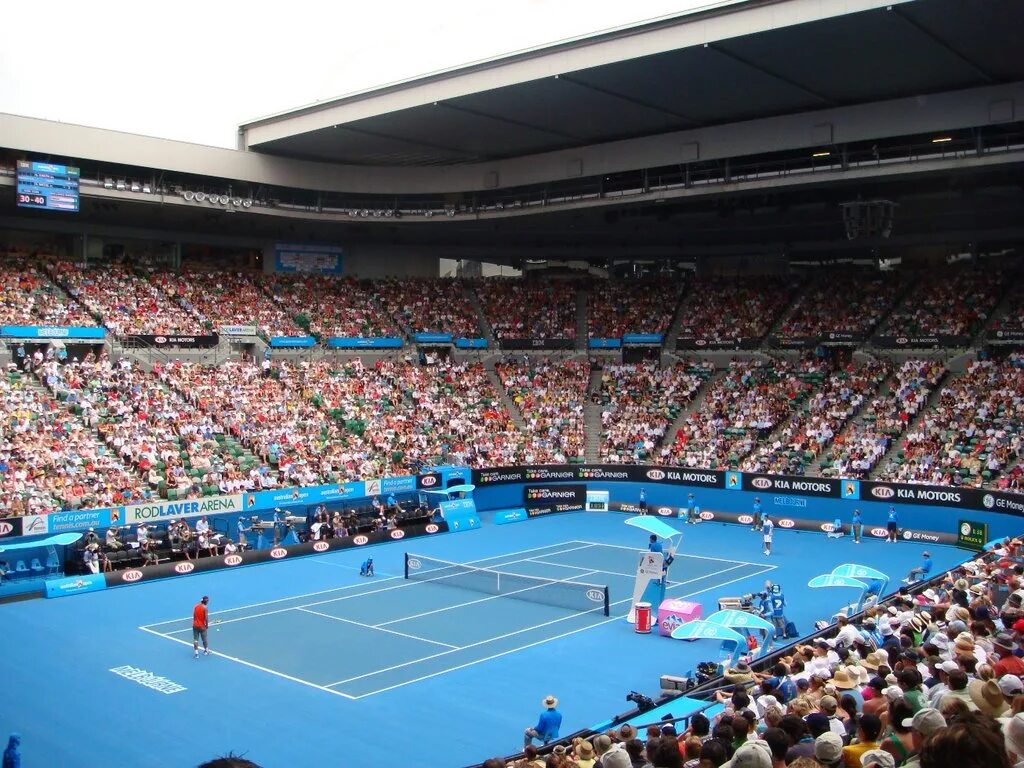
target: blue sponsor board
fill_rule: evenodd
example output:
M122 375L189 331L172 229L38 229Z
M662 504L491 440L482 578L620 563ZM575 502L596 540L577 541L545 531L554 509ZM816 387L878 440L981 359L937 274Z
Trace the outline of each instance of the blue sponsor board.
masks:
M314 244L298 244L276 243L275 248L275 268L276 272L326 274L342 274L342 263L345 250L339 246Z
M625 344L661 344L663 340L663 334L634 333L632 334L624 334L621 341Z
M588 347L592 349L609 349L620 348L622 345L622 340L617 338L590 338L588 341Z
M105 338L105 329L101 327L38 326L4 326L0 327L0 336L11 338L48 338L71 339L96 339L101 340Z
M495 524L500 525L513 523L523 521L528 519L528 514L524 508L512 508L510 509L501 509L495 510L493 520Z
M270 346L275 348L314 347L317 341L311 336L279 336L270 338Z
M45 580L45 597L53 598L106 589L106 580L102 574L90 574Z
M841 480L841 490L842 498L847 499L860 499L860 484L859 480Z
M466 498L440 502L439 506L449 527L449 530L455 532L479 528L481 524L476 508L475 500Z
M742 482L742 473L735 471L727 471L725 474L725 486L727 490L742 490L743 483Z
M419 344L430 343L450 344L453 340L452 334L446 333L418 333L413 336L415 342Z
M403 345L402 339L395 337L330 337L326 343L329 348L355 349L366 348L374 349L389 348L401 348Z
M244 494L244 510L261 510L294 504L316 504L340 501L366 497L365 484L361 482L308 487L295 487ZM413 478L413 488L415 483Z
M384 494L414 492L417 488L417 476L403 476L401 477L389 477L381 479L381 493Z
M121 519L118 512L116 518L112 517L111 510L106 508L83 510L54 513L48 516L48 533L57 533L84 530L88 528L107 528L113 523L119 523Z
M484 349L488 347L488 343L486 338L474 338L460 337L455 339L455 344L456 348L465 349Z

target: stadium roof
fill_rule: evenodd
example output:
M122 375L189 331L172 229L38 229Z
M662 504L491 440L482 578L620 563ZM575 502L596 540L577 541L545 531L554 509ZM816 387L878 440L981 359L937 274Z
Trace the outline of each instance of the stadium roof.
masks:
M1024 59L1019 50L1019 31L1024 28L1024 4L1016 0L829 0L727 0L692 12L526 51L313 105L239 126L242 148L284 157L373 166L440 166L491 161L769 117L1024 80Z

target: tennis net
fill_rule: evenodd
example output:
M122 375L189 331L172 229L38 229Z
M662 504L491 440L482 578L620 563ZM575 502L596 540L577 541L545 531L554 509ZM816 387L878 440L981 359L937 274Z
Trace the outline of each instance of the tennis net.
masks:
M585 612L595 611L609 616L609 595L607 586L564 580L547 579L451 562L414 554L405 553L405 578L414 581L430 582L476 592Z

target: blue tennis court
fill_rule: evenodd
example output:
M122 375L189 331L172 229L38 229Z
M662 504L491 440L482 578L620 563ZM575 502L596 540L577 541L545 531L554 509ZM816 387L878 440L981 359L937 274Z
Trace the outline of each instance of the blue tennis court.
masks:
M327 592L312 593L219 611L215 653L233 661L350 699L367 697L621 620L628 609L638 555L637 548L581 541L568 541L486 558L472 563L481 571L439 568L426 572L424 580L410 580L396 574ZM687 577L668 586L668 595L683 597L695 596L774 569L775 565L684 555L678 558L672 570ZM191 647L191 616L142 626L142 630ZM281 639L293 634L310 638L299 654L281 653ZM596 587L605 587L618 598L610 602L610 615L605 617L603 592ZM342 643L353 651L348 655L331 654ZM507 585L497 594L480 594L497 590L503 577ZM411 557L414 578L421 558Z
M0 698L0 727L22 732L25 764L83 768L113 763L140 767L191 766L232 749L268 768L323 764L371 765L464 766L521 748L523 728L534 723L544 695L558 695L565 733L599 723L629 708L624 695L631 690L657 696L659 674L684 674L717 653L709 644L637 634L625 619L639 553L646 549L646 534L625 525L618 513L567 513L500 527L485 521L479 530L371 547L378 574L370 580L357 575L366 550L349 550L235 570L218 571L54 600L35 600L5 605L2 654L6 696ZM842 563L855 562L878 567L897 581L920 560L922 544L830 541L820 534L777 531L773 556L762 556L760 535L738 526L707 523L685 528L682 549L671 569L668 596L688 597L714 612L718 598L759 591L768 577L786 587L788 615L804 633L850 598L840 590L810 590L806 582ZM483 585L434 578L433 558L511 574L512 594L494 595ZM191 658L191 608L203 594L210 595L212 657ZM965 560L965 553L954 548L929 545L937 570ZM421 577L404 579L406 549L421 558ZM608 586L610 612L588 597L589 585ZM530 577L556 581L555 586L531 591ZM560 597L543 603L535 600L548 588Z

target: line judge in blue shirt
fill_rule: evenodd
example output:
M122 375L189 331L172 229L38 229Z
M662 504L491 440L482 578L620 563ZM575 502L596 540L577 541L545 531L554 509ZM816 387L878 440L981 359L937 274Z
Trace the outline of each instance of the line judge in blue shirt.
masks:
M538 739L545 744L558 739L559 731L563 716L557 710L558 700L554 695L549 695L541 702L544 709L541 713L535 727L525 729L524 736L524 747L531 745L534 739Z
M927 580L931 571L933 563L927 550L922 553L922 561L920 565L910 570L907 577L902 580L906 583L912 583L923 580Z

